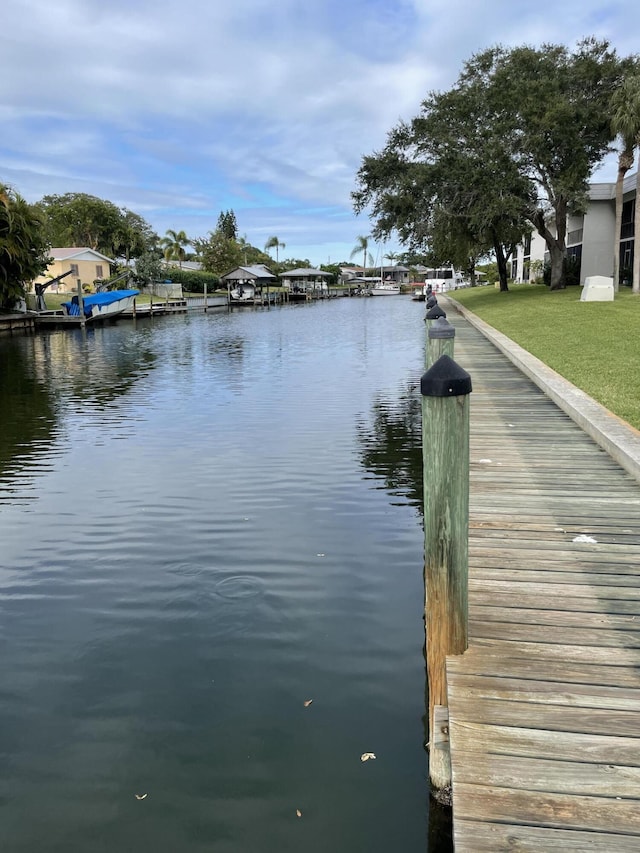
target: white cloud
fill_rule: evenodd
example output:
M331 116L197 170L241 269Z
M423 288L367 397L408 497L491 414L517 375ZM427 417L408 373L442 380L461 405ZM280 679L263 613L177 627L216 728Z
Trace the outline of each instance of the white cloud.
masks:
M530 3L496 0L490 4L452 0L358 0L347 4L337 0L208 2L195 0L176 5L165 0L103 3L96 0L5 0L3 52L0 56L0 179L12 180L23 194L35 199L48 192L89 191L141 212L159 229L193 227L198 234L213 226L219 210L238 206L241 230L276 233L306 254L322 239L327 247L352 244L356 234L368 231L367 221L351 217L350 194L361 157L384 144L386 133L401 118L411 118L430 89L450 87L467 57L495 43L573 42L589 34L610 38L623 54L635 50L640 11L623 0L602 7L600 0ZM338 222L326 212L315 213L318 208L336 210Z

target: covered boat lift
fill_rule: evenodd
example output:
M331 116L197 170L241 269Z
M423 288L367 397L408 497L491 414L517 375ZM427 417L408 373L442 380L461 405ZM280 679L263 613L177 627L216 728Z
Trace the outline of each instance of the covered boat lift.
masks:
M280 277L285 282L289 292L289 298L292 302L297 299L303 300L320 298L328 296L328 286L325 279L331 278L331 274L322 270L311 268L299 268L282 273Z
M238 267L220 277L226 283L230 305L251 305L269 303L269 285L274 284L279 280L265 265L250 265ZM266 287L266 301L263 297L263 287Z

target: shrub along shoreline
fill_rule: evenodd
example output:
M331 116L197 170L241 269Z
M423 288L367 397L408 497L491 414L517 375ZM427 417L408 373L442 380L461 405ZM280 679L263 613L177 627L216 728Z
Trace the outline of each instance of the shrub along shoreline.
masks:
M580 302L581 288L574 287L551 292L544 285L510 285L509 292L500 292L494 288L484 287L449 292L447 296L463 305L483 320L510 338L616 415L640 430L640 297L625 288L621 289L613 302Z

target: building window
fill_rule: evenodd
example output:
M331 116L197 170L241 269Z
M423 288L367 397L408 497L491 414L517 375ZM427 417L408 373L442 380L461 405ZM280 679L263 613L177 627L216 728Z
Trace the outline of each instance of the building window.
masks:
M567 248L567 253L566 262L564 266L564 277L566 285L579 285L581 276L581 267L582 245Z
M101 265L96 265L96 278L101 279L103 278L103 266Z
M622 240L634 237L635 200L636 199L631 199L623 204L621 230L621 238Z
M619 260L619 269L620 283L624 285L630 285L632 281L632 274L635 246L634 231L636 199L634 197L623 204L622 214L621 233Z
M70 264L71 273L76 279L79 275L78 265L73 263Z
M619 274L620 285L632 285L632 277L634 250L634 240L626 240L621 242L620 247Z

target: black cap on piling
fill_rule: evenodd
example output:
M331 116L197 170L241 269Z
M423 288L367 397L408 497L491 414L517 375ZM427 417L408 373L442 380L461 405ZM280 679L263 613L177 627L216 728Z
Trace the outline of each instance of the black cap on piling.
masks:
M421 392L422 396L439 397L464 396L472 392L471 376L451 358L446 354L441 356L421 378Z
M429 339L451 339L455 337L455 328L446 320L445 316L441 316L434 321L428 331L428 335Z
M441 317L446 317L446 313L442 309L441 307L436 304L427 311L426 315L426 319L431 320L435 320Z
M430 308L437 304L437 299L433 293L430 293L426 300L426 308Z

